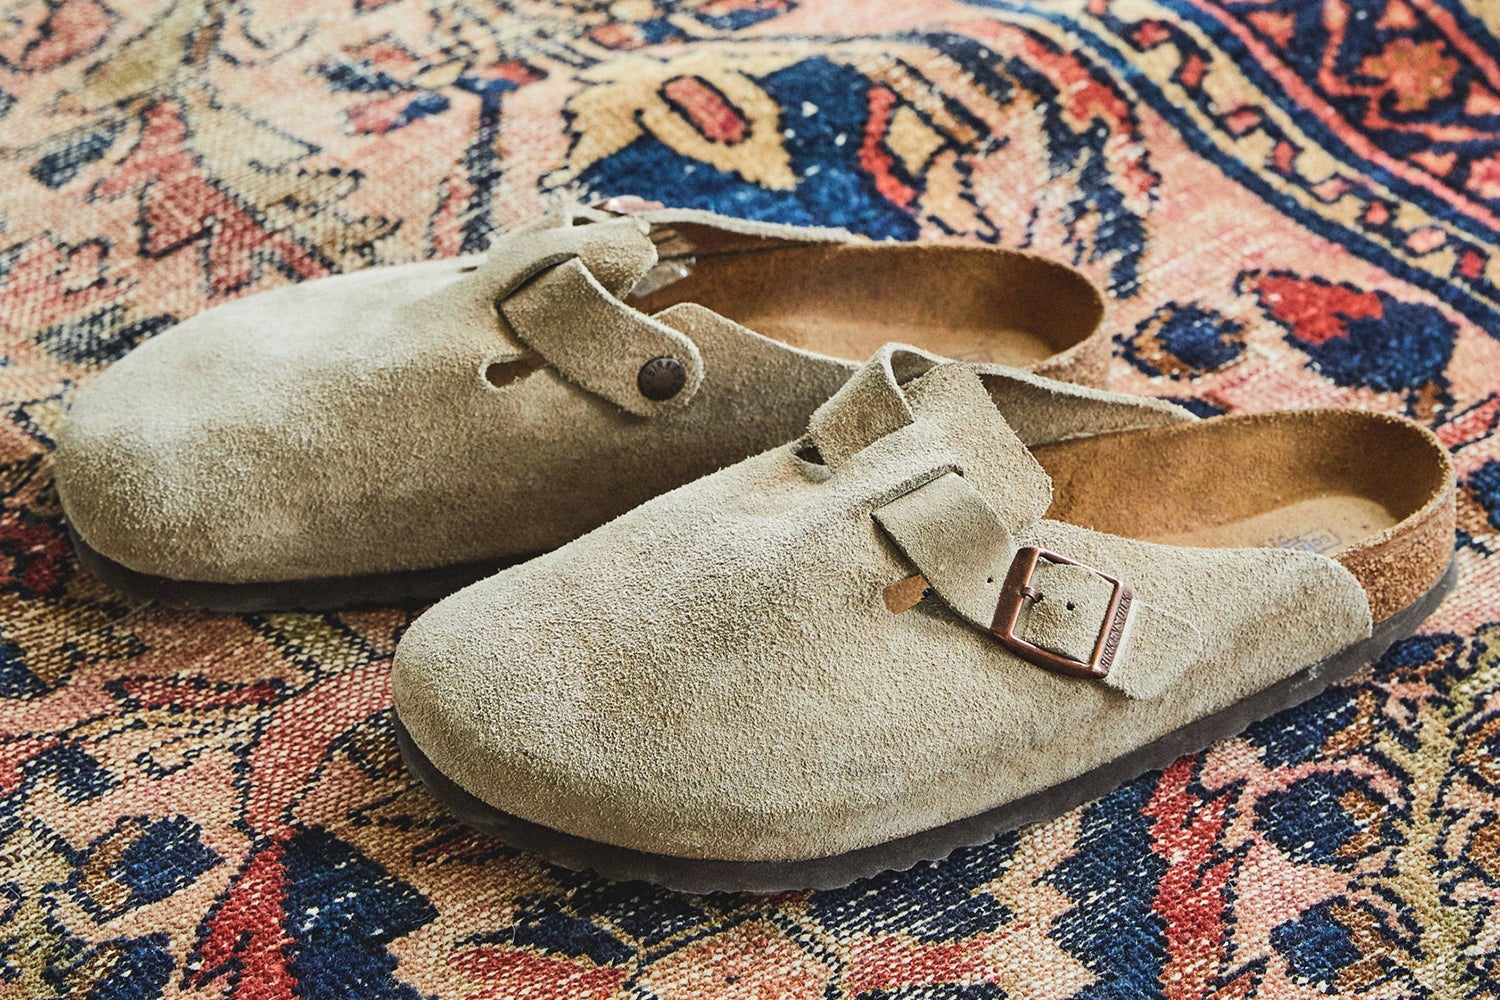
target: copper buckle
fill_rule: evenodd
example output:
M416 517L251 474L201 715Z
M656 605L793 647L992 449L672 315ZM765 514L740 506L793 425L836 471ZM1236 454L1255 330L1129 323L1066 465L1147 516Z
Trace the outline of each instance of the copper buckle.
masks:
M1001 591L991 629L992 633L1005 648L1033 665L1067 676L1085 679L1102 679L1107 676L1119 649L1133 600L1131 590L1117 579L1086 565L1038 547L1027 546L1020 549L1013 560ZM1080 567L1110 583L1113 589L1093 651L1088 661L1080 661L1039 647L1016 636L1014 630L1020 615L1023 600L1043 600L1045 595L1030 585L1038 560Z

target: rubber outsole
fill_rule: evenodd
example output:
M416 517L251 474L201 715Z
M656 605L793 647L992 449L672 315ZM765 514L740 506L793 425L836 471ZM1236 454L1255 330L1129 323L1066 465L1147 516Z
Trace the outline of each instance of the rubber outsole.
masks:
M1254 722L1305 701L1378 659L1392 644L1411 635L1457 585L1458 571L1454 560L1438 583L1414 603L1376 624L1370 637L1213 715L1205 717L1094 770L989 811L910 836L831 857L783 862L720 861L659 855L591 841L512 816L476 798L443 775L419 749L397 717L394 724L400 752L410 770L463 823L567 868L592 871L609 878L627 881L639 880L690 893L728 892L765 892L842 887L860 878L944 858L959 848L985 843L1001 833L1056 816L1110 792L1126 782L1238 733Z
M113 589L132 599L153 602L167 607L237 613L273 611L323 611L394 605L409 606L431 603L529 556L503 561L463 564L433 569L263 583L220 583L185 581L138 572L109 559L88 545L70 525L67 530L82 567Z

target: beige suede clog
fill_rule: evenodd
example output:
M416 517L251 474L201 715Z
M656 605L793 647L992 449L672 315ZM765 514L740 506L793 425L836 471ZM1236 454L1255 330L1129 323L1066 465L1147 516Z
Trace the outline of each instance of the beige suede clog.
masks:
M787 440L880 343L896 335L940 354L1021 364L1080 382L1102 382L1110 353L1097 290L1072 268L989 247L859 242L844 232L758 224L695 211L660 210L629 217L576 208L506 236L485 256L381 268L283 288L209 310L139 347L80 393L58 437L55 459L59 494L84 563L128 594L174 603L241 611L439 597L503 564L557 547L649 498Z
M1404 419L1351 410L1322 410L1196 419L1170 406L888 348L813 415L807 436L659 497L555 552L475 584L432 607L403 636L392 669L399 738L410 767L467 822L570 866L692 890L830 887L885 868L903 868L1055 814L1324 689L1414 631L1454 582L1454 473L1446 451L1429 432Z

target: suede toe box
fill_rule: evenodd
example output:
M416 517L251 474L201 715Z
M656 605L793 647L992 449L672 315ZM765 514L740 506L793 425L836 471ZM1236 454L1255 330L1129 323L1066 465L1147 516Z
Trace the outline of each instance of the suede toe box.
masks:
M797 548L800 531L792 518L734 510L734 476L719 476L649 503L572 545L464 589L420 616L400 642L392 670L397 713L419 749L451 780L499 810L579 837L659 854L728 860L782 860L840 853L954 819L963 760L1003 751L993 732L968 725L984 660L949 643L952 624L923 617L877 623L881 632L855 636L837 625L878 595L881 579L900 574L899 564L883 556L875 566L792 565L778 553ZM678 505L715 507L741 531L713 532ZM783 453L740 465L746 474L791 460ZM956 713L963 717L938 739L930 726ZM911 669L891 669L905 657Z
M72 528L100 554L135 571L184 581L235 582L338 575L351 570L339 532L369 530L360 523L372 513L360 497L376 493L390 441L405 438L414 449L432 428L399 427L404 415L388 405L416 382L440 380L444 373L416 342L390 335L399 304L456 278L461 260L364 272L283 288L209 310L142 345L80 392L58 436L55 460L59 494ZM384 407L401 432L376 437L362 431L369 409ZM473 371L448 377L478 381Z

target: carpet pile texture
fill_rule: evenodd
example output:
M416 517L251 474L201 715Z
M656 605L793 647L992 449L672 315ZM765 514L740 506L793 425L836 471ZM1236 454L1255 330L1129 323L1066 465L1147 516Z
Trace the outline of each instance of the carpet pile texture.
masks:
M0 9L0 997L493 997L1225 998L1500 997L1500 5L1481 0L219 0L13 0ZM1201 413L1339 404L1408 414L1432 427L1454 453L1460 477L1460 590L1365 676L1064 816L926 866L819 893L698 898L566 872L462 829L401 768L392 735L387 665L411 610L221 616L132 607L77 570L52 489L50 441L74 393L134 345L215 303L333 272L471 251L562 197L620 194L888 237L945 236L1025 247L1077 263L1110 290L1118 386L1184 401Z

